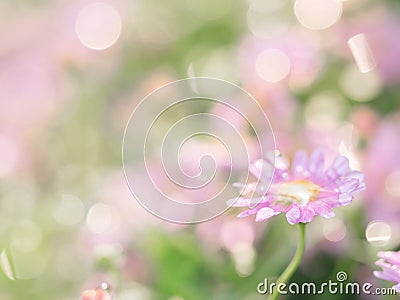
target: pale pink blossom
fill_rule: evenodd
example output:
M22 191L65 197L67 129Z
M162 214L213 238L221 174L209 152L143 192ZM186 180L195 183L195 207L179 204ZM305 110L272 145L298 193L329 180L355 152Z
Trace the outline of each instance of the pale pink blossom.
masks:
M328 219L334 216L333 208L350 204L354 198L353 194L365 189L364 173L350 169L348 158L339 155L328 168L324 169L324 156L321 150L314 150L310 157L303 151L296 151L291 166L278 156L275 165L275 170L271 185L269 187L270 177L270 169L273 165L273 161L258 160L251 164L249 170L258 180L257 184L237 185L243 188L242 196L229 201L230 205L236 207L249 207L243 212L238 217L244 217L255 214L257 221L263 221L285 212L287 220L290 224L311 222L317 214ZM249 192L254 192L260 196L247 198L244 195Z

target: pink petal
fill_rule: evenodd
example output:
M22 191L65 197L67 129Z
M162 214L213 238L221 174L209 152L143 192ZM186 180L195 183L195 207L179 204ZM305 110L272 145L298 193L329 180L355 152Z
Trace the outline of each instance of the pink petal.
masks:
M275 156L275 168L282 171L287 171L289 167L287 160L285 159L281 156L277 156L276 158Z
M351 203L354 198L354 196L344 193L346 194L341 194L339 195L339 199L338 199L341 205L344 206L345 206Z
M258 210L258 208L254 208L256 209L252 209L246 210L237 215L238 218L242 218L246 217L250 215L256 214Z
M256 222L264 221L264 220L268 219L273 216L280 214L280 212L279 211L275 211L271 208L269 207L265 207L261 209L260 209L257 214L256 218Z
M388 262L393 265L399 265L400 267L400 250L399 252L389 251L380 251L382 252L378 252L378 257L379 257L386 260Z
M338 193L334 193L336 194L328 195L327 195L322 198L320 196L319 201L322 201L331 208L335 208L336 207L344 205L339 201L339 198L340 194Z
M299 150L294 155L293 161L292 164L292 170L293 176L297 178L302 177L307 177L309 174L307 166L308 166L308 157L305 151Z
M268 162L262 159L259 159L250 164L249 170L255 177L264 182L270 182L273 176L274 171L274 167Z
M379 260L375 262L375 266L376 265L382 268L390 269L391 265L390 267L390 264L386 263L384 259L379 259Z
M338 156L335 160L331 166L326 170L325 174L327 178L329 181L333 181L344 175L348 172L349 168L349 162L347 158L343 156Z
M366 184L363 182L362 182L356 187L358 188L355 188L352 192L352 193L356 193L362 191L366 189Z
M332 210L332 207L331 207L326 203L321 200L317 200L319 201L310 202L308 205L312 207L315 213L316 214L325 218L331 218L335 216L335 214Z
M350 193L354 191L359 185L359 181L356 179L352 179L350 178L343 181L339 184L339 188L340 192L345 193Z
M286 217L288 222L293 225L300 222L301 212L299 208L295 204L293 207L286 212Z
M277 177L282 179L286 177L288 174L289 165L288 161L284 157L280 155L276 155L275 151L267 154L265 159L270 165L274 167L274 180Z
M261 203L264 198L263 197L253 198L246 198L240 197L236 198L229 199L226 204L230 207L248 207L256 205L260 203Z
M240 194L242 195L246 195L250 193L254 193L255 192L261 195L265 194L268 190L268 186L260 181L261 182L257 182L247 183L246 184L235 182L237 183L233 183L233 186L237 188L241 189Z
M358 171L352 171L354 170L350 171L344 176L347 178L352 178L356 179L360 182L362 182L364 180L365 176L362 172Z
M279 203L273 203L275 204L271 204L270 206L274 211L281 212L285 212L287 209L287 205L286 205Z
M305 223L311 222L314 218L315 217L315 213L313 209L311 207L307 206L303 206L302 208L301 206L301 213L300 222Z
M378 271L374 271L373 273L375 277L385 280L386 280L394 282L398 282L400 279L395 275L388 272Z
M391 265L387 263L382 259L379 259L375 264L380 267L381 267L383 271L378 274L381 276L385 276L385 278L379 277L380 278L393 281L396 282L400 282L400 269L394 267L398 267L395 265Z
M309 166L308 168L311 173L312 174L316 176L320 175L323 171L324 167L324 157L322 151L319 149L317 149L312 152L312 153L309 160Z
M381 271L373 271L374 276L380 279L386 280L393 281L392 279L393 278L389 276L385 273Z

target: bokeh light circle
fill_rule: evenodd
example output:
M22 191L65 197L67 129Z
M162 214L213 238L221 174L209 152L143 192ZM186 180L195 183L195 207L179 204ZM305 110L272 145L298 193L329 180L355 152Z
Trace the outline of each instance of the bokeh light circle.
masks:
M312 30L322 30L328 28L334 24L338 21L342 14L343 6L342 2L337 0L295 0L294 10L295 14L299 22L305 27Z
M392 236L392 230L391 226L387 223L386 222L377 220L378 221L373 221L369 223L366 229L366 235L367 241L371 243L374 246L385 246L390 240Z
M377 72L362 73L354 66L348 66L343 72L340 78L339 84L344 93L350 98L355 101L362 102L369 101L373 99L378 96L382 89L383 85L382 80Z
M232 83L214 78L194 77L169 83L152 92L141 101L132 113L125 130L122 153L124 170L128 185L136 200L148 211L159 218L176 223L196 223L209 220L228 210L227 200L238 197L238 192L233 186L233 182L243 181L243 172L246 176L252 153L257 153L257 157L264 158L275 150L274 138L268 118L257 102L244 90ZM269 169L272 179L273 167ZM248 181L249 173L244 181ZM253 119L247 119L251 115Z
M257 57L256 64L256 72L261 78L267 82L277 82L282 80L289 74L290 70L290 60L288 56L282 51L278 49L267 49L260 53L261 54Z
M332 242L338 242L344 239L346 235L347 232L346 227L343 221L337 218L327 220L324 224L323 229L323 234L327 240L331 241Z
M89 210L86 219L87 225L89 230L94 233L99 234L105 233L107 232L111 232L119 226L119 219L118 212L112 207L108 205L101 203L95 203Z
M76 33L81 43L87 47L94 50L104 50L110 47L116 43L120 36L122 27L122 22L121 17L117 10L112 6L106 3L100 2L94 2L96 3L91 3L83 7L80 11L76 21L75 27Z

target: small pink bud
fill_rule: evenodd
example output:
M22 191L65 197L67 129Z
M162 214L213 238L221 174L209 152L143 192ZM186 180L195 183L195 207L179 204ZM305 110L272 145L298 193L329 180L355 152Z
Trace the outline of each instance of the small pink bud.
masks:
M94 289L92 290L87 290L82 293L81 300L112 300L112 299L109 293L106 291L102 289Z

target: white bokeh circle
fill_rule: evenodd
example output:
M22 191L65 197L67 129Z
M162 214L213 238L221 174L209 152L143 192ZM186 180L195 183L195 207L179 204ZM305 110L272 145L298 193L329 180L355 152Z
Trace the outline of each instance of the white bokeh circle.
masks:
M122 23L121 16L115 8L109 4L101 2L94 2L83 7L80 11L77 17L75 27L76 33L81 43L90 49L95 50L104 50L112 46L116 43L120 36L122 28Z

